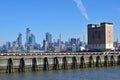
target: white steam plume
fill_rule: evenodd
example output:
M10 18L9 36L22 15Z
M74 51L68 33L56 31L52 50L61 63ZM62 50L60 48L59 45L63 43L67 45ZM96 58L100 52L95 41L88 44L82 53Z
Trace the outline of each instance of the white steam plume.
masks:
M89 20L87 12L82 2L82 0L74 0L74 1L77 5L77 6L80 10L83 16L88 20Z

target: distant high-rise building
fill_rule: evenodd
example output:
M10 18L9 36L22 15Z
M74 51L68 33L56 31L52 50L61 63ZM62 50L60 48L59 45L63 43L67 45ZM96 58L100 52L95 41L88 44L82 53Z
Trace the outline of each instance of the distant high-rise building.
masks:
M59 36L58 43L58 44L61 49L61 33Z
M57 46L61 47L61 40L59 38L57 41Z
M77 44L80 44L80 38L77 38Z
M32 46L34 46L36 42L35 39L35 35L31 34L29 38L29 44Z
M15 46L13 47L18 47L17 41L13 41L12 43L12 47Z
M76 45L77 43L77 39L75 38L71 38L70 43L70 45Z
M19 49L20 48L22 47L22 34L20 32L18 35L17 41Z
M47 32L46 34L46 38L47 48L48 51L52 51L53 49L52 36L53 35Z
M72 52L76 52L76 45L74 43L72 46Z
M69 46L68 47L70 51L71 50L73 52L80 51L80 38L71 38L69 41ZM71 48L72 49L70 49L70 48Z
M9 50L11 49L11 42L6 42L6 49Z
M3 44L2 49L3 54L4 52L8 52L7 47L6 49L6 45L4 45Z
M45 40L43 40L43 49L45 52L48 51L48 42Z
M27 46L31 46L35 45L36 41L35 43L35 35L31 33L30 34L30 29L28 27L26 30L26 44Z
M104 22L105 23L101 23L100 26L96 24L88 24L88 49L91 50L112 50L113 48L113 24L112 23L108 23Z
M29 40L31 35L30 30L28 27L26 30L26 44L28 45L30 40Z
M47 32L46 35L46 40L48 43L52 43L52 34L51 34Z

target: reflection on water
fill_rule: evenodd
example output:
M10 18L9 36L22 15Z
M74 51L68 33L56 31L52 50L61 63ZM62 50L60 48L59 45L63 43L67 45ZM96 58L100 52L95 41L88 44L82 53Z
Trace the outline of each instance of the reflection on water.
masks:
M87 69L77 70L73 70L57 71L52 71L38 72L22 73L6 74L0 74L0 80L120 80L120 67L113 67L109 68L97 68Z

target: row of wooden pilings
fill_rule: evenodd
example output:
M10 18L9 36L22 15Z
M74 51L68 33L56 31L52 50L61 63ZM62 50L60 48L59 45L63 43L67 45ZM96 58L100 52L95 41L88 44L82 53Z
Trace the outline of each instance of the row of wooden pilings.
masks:
M112 55L108 57L108 55L104 55L103 61L101 58L101 55L97 55L97 56L90 55L86 63L86 60L85 55L79 57L77 56L72 55L74 56L70 57L71 59L71 63L67 63L70 61L68 61L68 57L66 56L62 57L61 61L62 60L60 63L59 56L55 57L52 58L52 62L49 61L49 57L44 57L43 60L43 64L41 65L38 64L38 58L34 57L33 57L31 61L32 65L29 67L31 71L38 71L40 70L40 66L41 66L41 70L47 71L50 70L60 70L75 69L87 68L96 67L100 67L115 66L120 65L120 56L119 54L116 58L118 59L115 59L114 55ZM14 58L9 58L7 62L6 68L6 72L9 73L15 72L15 68L16 70L17 69L17 72L26 72L26 71L28 67L27 67L25 62L25 58L21 57L23 58L20 58L19 62L19 66L16 68L15 67L13 62L14 60Z

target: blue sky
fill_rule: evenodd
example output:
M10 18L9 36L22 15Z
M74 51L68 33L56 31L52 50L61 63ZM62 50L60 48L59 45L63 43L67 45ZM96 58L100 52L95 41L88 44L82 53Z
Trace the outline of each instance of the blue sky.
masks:
M34 35L36 35L36 40L38 43L42 43L42 41L45 37L45 33L48 32L52 34L53 34L53 39L57 39L59 36L60 33L62 36L62 40L68 40L68 38L75 37L80 37L82 41L83 35L86 35L87 38L87 24L90 23L95 23L99 24L101 22L110 22L114 23L114 36L115 34L114 40L116 40L118 38L120 41L120 33L119 35L120 29L120 4L119 6L120 0L0 0L0 44L2 44L8 41L14 41L18 35L19 32L21 32L23 37L23 44L25 41L25 32L27 27L29 27Z

